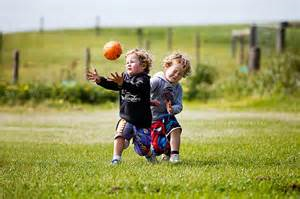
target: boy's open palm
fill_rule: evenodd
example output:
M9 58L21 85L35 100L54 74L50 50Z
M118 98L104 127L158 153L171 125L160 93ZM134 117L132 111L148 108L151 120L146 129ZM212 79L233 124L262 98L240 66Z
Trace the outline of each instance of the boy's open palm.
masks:
M88 80L93 81L97 83L101 82L100 81L100 77L97 72L95 68L94 67L93 71L89 71L88 69L87 74L86 76Z
M124 79L123 74L121 74L119 75L116 71L115 74L111 73L111 77L108 77L109 80L112 81L116 83L120 86L122 86Z

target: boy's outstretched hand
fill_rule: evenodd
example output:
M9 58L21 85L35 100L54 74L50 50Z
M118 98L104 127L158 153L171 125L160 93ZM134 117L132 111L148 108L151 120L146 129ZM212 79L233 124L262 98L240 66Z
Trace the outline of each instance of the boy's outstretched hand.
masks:
M87 74L86 76L88 80L93 81L96 83L100 83L100 77L97 72L95 68L94 67L93 71L89 71L88 69Z
M122 86L122 85L124 81L124 79L123 74L121 74L119 75L116 71L115 74L111 73L111 77L108 77L108 80L112 81L116 83L120 86Z

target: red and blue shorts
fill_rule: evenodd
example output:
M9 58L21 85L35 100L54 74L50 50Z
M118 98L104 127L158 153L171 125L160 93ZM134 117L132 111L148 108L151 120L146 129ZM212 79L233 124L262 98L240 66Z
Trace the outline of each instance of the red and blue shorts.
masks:
M167 114L162 116L151 124L151 150L157 155L165 154L169 154L170 152L170 133L176 129L180 129L181 131L181 127L174 115Z

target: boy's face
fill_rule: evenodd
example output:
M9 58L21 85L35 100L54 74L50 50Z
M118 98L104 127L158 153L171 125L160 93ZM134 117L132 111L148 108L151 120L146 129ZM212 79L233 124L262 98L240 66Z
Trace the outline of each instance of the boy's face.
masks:
M171 83L177 83L182 79L184 71L183 70L183 69L182 65L178 64L172 64L170 67L166 68L165 72L165 76L167 80Z
M128 55L126 59L126 65L125 65L127 73L130 75L134 75L144 72L144 68L141 65L137 55L133 53L133 54Z

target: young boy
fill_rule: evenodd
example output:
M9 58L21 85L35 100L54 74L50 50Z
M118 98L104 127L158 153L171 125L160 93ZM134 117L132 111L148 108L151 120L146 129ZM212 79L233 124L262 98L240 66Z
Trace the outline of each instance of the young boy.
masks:
M152 60L146 51L138 49L134 49L127 52L125 57L126 61L126 72L121 75L111 73L111 77L107 78L98 75L96 69L92 72L88 71L86 79L94 81L98 85L110 90L119 91L120 96L119 100L120 104L120 119L117 124L116 129L116 133L114 139L114 152L112 162L113 165L120 163L123 150L127 148L131 139L133 139L134 147L135 151L140 155L146 157L148 161L153 162L156 160L150 149L151 145L151 136L149 128L150 128L152 118L150 106L150 78L148 75L150 68L152 64Z
M165 58L163 62L164 72L160 72L156 74L152 77L150 81L151 87L151 107L153 119L151 127L152 147L153 152L157 155L162 155L162 160L170 161L172 163L179 163L180 136L182 131L182 128L174 116L182 111L182 88L179 82L182 78L188 76L191 72L190 61L181 54L177 53L173 53Z

